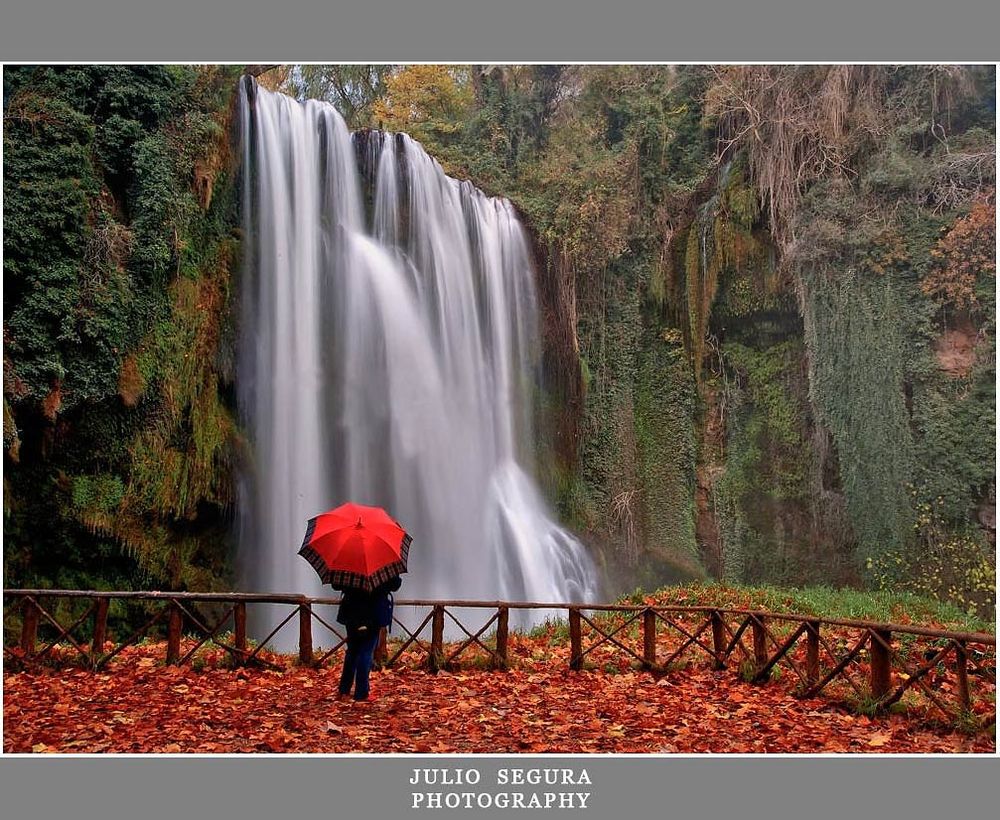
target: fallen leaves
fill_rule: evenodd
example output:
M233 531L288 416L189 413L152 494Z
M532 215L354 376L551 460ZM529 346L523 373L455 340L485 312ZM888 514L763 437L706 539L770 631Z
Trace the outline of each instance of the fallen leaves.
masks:
M764 685L745 684L732 670L715 670L706 662L694 662L658 678L639 671L609 672L602 668L572 672L543 645L544 638L511 637L511 652L527 658L536 650L544 659L522 662L508 672L463 670L432 675L416 665L372 673L373 703L337 702L338 664L317 669L289 665L284 671L162 666L163 646L155 644L127 648L106 673L44 666L4 675L5 752L239 753L328 752L428 753L638 753L993 752L994 740L990 734L963 735L934 720L926 710L870 718L850 712L834 698L793 699L791 675Z

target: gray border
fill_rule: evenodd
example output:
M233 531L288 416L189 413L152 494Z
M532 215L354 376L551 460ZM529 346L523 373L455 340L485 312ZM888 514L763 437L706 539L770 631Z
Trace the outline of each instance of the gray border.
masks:
M154 0L137 9L137 0L11 0L5 5L0 33L0 58L9 61L123 61L370 62L451 61L455 62L576 61L993 61L999 53L996 32L1000 30L1000 4L986 0L837 0L808 4L808 0L537 0L339 0Z
M762 817L778 820L843 820L847 818L917 820L989 815L975 808L994 805L997 758L905 759L712 759L587 758L367 759L310 758L272 759L56 759L47 761L7 758L0 767L0 813L16 820L44 820L81 816L97 816L110 820L173 820L205 817L214 820L270 820L283 817L408 819L426 817L522 818L554 815L590 820L626 817L630 820L727 820ZM413 809L410 779L415 767L457 766L478 768L482 776L478 786L438 787L443 791L495 793L499 791L590 791L586 808L533 810L483 808L442 810ZM590 786L496 786L498 768L540 767L586 770Z
M10 61L238 61L242 62L337 61L698 61L991 61L997 58L998 4L962 0L919 4L842 0L804 9L802 0L690 1L676 8L652 0L491 0L472 11L470 0L356 0L352 4L284 2L155 1L140 12L134 0L22 0L4 9L0 31L0 58ZM581 818L673 818L693 820L765 816L778 820L867 817L913 819L989 815L977 810L995 803L997 758L529 758L209 758L6 758L0 761L0 814L20 820L98 815L109 820L203 817L251 819L291 816L396 818L432 813L409 810L409 776L415 766L476 766L483 772L484 785L499 766L586 768L594 782L589 810L559 812ZM477 810L475 816L537 816L540 812Z

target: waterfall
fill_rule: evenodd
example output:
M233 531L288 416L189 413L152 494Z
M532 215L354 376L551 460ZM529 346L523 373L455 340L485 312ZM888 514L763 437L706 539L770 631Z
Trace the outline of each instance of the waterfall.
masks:
M530 249L511 204L449 177L418 143L403 134L349 131L333 106L317 101L300 102L244 81L241 85L244 168L245 269L242 284L238 379L240 410L253 454L240 488L240 584L246 590L331 595L297 551L308 518L348 500L386 508L414 537L401 597L567 601L594 600L597 574L584 547L554 520L532 478L531 406L539 356L538 311Z

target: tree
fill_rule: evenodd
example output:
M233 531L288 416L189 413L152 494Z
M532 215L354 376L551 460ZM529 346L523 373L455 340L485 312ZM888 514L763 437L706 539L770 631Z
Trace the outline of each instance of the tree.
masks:
M468 70L460 66L428 65L411 65L396 68L385 79L385 95L374 104L375 118L380 128L392 131L408 131L419 139L434 141L436 136L454 133L460 130L473 102L471 83Z
M331 103L341 112L350 130L373 125L373 111L375 105L387 92L386 80L394 68L390 65L367 64L363 65L301 65L289 76L288 87L297 97L321 99Z
M973 310L978 307L977 284L981 277L995 276L995 205L993 192L988 192L979 198L967 216L960 218L931 252L937 264L922 283L923 292L941 302L953 304L956 308Z

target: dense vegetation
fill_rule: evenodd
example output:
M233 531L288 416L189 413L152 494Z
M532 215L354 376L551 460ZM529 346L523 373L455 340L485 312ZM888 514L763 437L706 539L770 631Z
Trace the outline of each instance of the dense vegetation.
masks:
M995 595L995 128L995 71L973 67L435 66L279 67L259 79L297 95L324 97L338 106L351 126L409 131L452 173L515 202L535 240L544 313L544 384L539 397L538 470L563 519L581 531L602 559L612 590L707 576L738 583L850 585L911 591L988 613ZM5 71L5 584L207 587L225 584L233 473L241 440L233 409L230 275L238 250L238 219L227 130L238 68L20 68Z
M98 66L6 69L4 77L4 447L4 584L103 588L157 586L212 588L227 577L227 513L233 502L232 475L239 439L232 406L232 339L228 309L231 271L236 257L236 201L229 159L229 108L239 69Z

